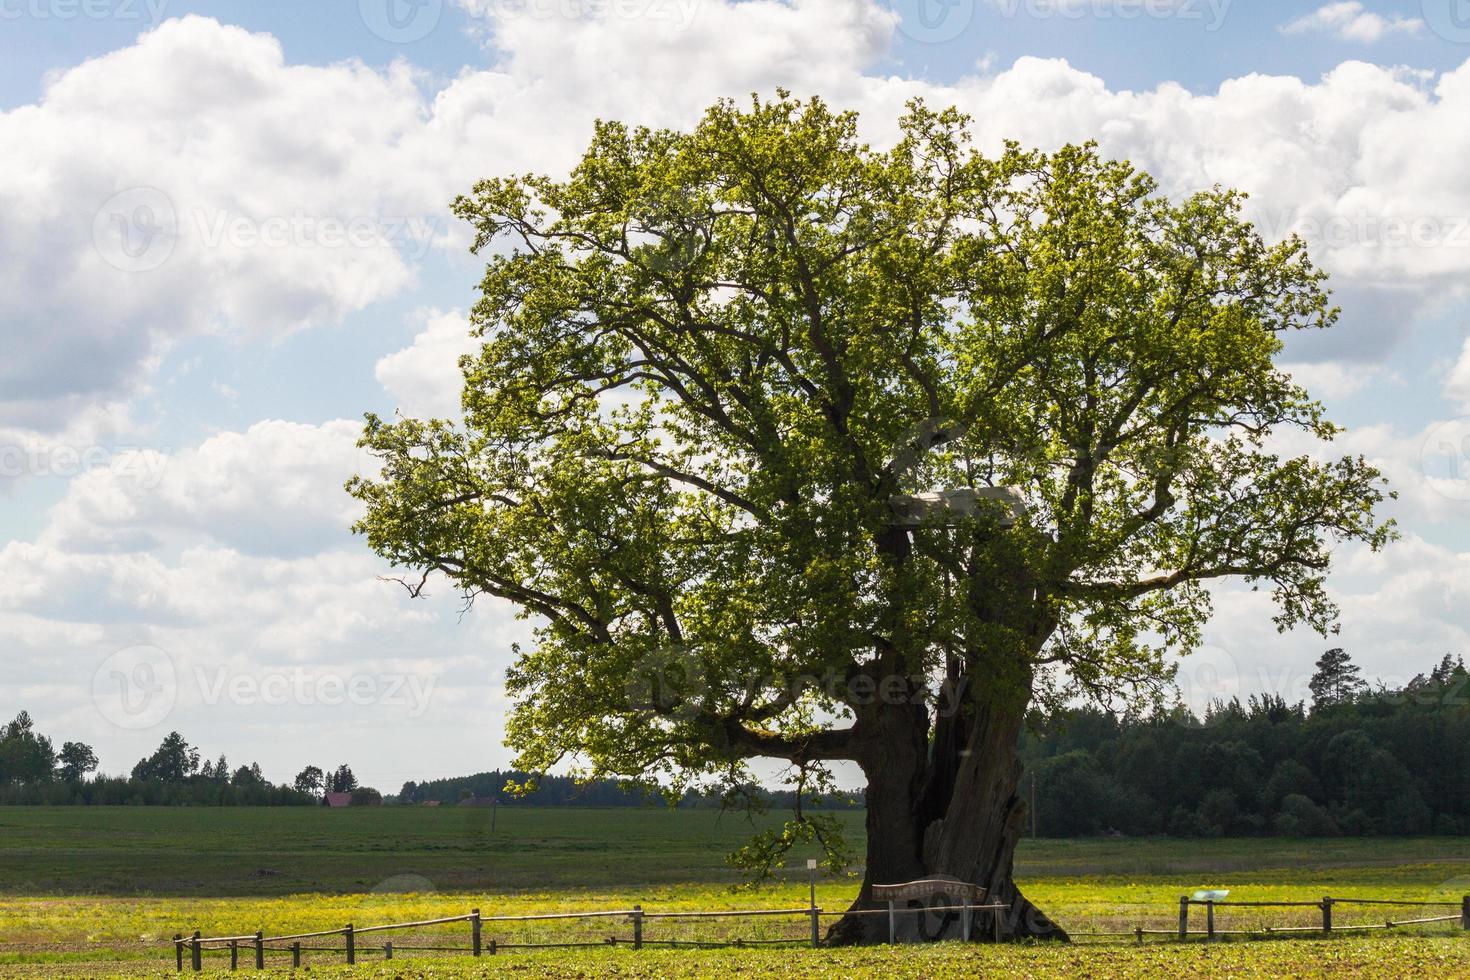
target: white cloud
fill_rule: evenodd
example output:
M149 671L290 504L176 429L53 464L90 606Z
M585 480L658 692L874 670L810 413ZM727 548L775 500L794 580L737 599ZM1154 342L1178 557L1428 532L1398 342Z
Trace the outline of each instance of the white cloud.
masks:
M78 399L57 419L48 419L39 405L18 406L16 422L7 425L0 416L0 491L8 490L16 483L30 479L70 479L109 463L122 452L131 451L149 442L148 430L132 416L129 405L121 402L88 402ZM27 410L31 408L38 409L33 417Z
M146 449L123 453L72 481L64 498L53 509L41 542L72 552L140 552L200 541L265 556L302 555L349 542L348 528L359 510L343 489L344 481L371 466L373 460L355 447L361 424L340 419L317 426L266 420L242 432L223 432L194 447L171 454Z
M1305 388L1316 399L1333 401L1343 399L1362 391L1370 385L1384 382L1383 372L1371 365L1351 363L1322 362L1324 363L1281 364L1282 369L1292 376L1294 381Z
M1449 371L1444 384L1445 395L1463 411L1470 412L1470 338L1462 344L1458 359Z
M504 764L500 710L486 711L500 693L511 640L525 640L527 630L502 603L483 601L472 619L460 620L461 598L442 582L422 601L382 577L394 573L346 531L357 509L341 483L365 464L353 445L361 424L339 420L315 426L265 420L242 432L224 432L174 454L128 454L75 479L35 539L0 545L0 631L8 637L13 700L29 708L50 734L94 742L108 771L124 771L173 727L212 750L262 761L273 779L286 779L307 762L350 761L365 779L398 781L446 771L443 765L423 765L408 736L442 742L446 723L484 743L484 765ZM155 652L144 684L166 687L167 711L136 730L118 730L118 700L97 693L134 680L104 675L111 655L142 645ZM372 741L391 729L391 744Z
M1396 15L1388 17L1369 11L1357 0L1328 3L1307 15L1284 25L1281 29L1283 34L1325 33L1342 40L1364 43L1373 43L1390 34L1418 35L1425 26L1421 19Z
M480 342L470 335L468 321L460 311L422 310L415 316L424 328L415 337L411 346L384 356L375 365L375 376L384 389L396 399L398 409L407 416L426 418L458 418L460 411L460 398L463 380L458 364L460 356L477 350Z
M406 67L378 73L350 63L327 67L287 66L275 39L194 17L168 22L130 46L56 75L39 103L0 114L0 207L7 216L0 237L0 319L7 333L7 355L0 367L0 421L62 415L100 397L130 394L173 341L194 334L223 331L272 336L339 318L396 292L414 277L404 255L407 224L395 227L385 216L422 215L429 204L378 171L386 163L376 152L422 126L420 96Z
M678 17L538 16L536 5L489 5L495 66L465 72L437 90L403 63L378 72L351 61L323 67L287 64L275 39L196 17L168 21L133 45L55 75L39 103L0 114L0 203L8 217L0 236L0 313L11 342L0 376L0 424L53 427L100 397L128 398L178 339L210 331L271 338L364 309L410 285L424 250L463 235L446 217L447 200L487 174L563 170L575 159L597 116L658 125L689 125L714 98L787 87L863 111L871 138L888 140L905 100L916 95L969 110L988 147L1008 137L1045 147L1089 138L1153 171L1174 194L1222 183L1255 193L1254 210L1269 233L1303 230L1327 266L1368 290L1399 287L1407 310L1458 289L1470 267L1470 183L1456 162L1470 155L1470 66L1444 75L1432 86L1404 72L1348 62L1315 83L1289 77L1246 76L1200 96L1168 83L1143 92L1120 91L1064 62L1023 57L1006 70L943 84L874 73L888 52L897 21L882 3L847 0L703 0L686 23ZM1360 347L1393 335L1363 328Z
M1186 658L1180 668L1181 688L1228 696L1258 693L1277 693L1291 701L1310 700L1308 685L1316 656L1329 647L1343 646L1369 677L1394 688L1429 670L1447 653L1461 653L1470 648L1470 554L1439 546L1411 534L1379 554L1355 546L1342 552L1328 590L1342 608L1341 632L1326 639L1305 628L1281 635L1271 622L1272 608L1267 591L1253 592L1242 586L1225 586L1214 590L1215 616L1206 633L1202 656ZM1197 698L1195 706L1202 709L1209 697Z

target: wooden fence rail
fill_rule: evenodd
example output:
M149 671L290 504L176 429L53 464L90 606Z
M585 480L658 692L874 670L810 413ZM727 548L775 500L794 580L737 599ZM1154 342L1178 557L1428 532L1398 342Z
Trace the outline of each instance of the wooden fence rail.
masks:
M629 909L511 915L482 915L479 909L460 915L398 923L359 926L349 923L337 929L268 936L261 929L251 934L205 937L197 930L187 937L181 933L174 936L176 970L185 971L186 951L190 969L201 972L205 953L229 954L231 970L238 970L242 946L251 953L256 970L264 970L266 954L290 955L293 968L302 966L303 953L333 953L355 964L359 952L358 937L369 934L463 924L469 925L469 945L417 945L387 940L370 951L390 960L400 952L423 951L497 955L502 950L630 945L635 951L650 945L691 948L806 943L806 938L740 938L718 942L644 938L644 922L775 917L808 917L811 923L810 945L819 945L819 919L852 915L882 915L890 918L890 941L894 940L893 919L895 915L960 912L967 939L975 912L993 912L994 940L1000 941L1006 904L968 904L846 911L826 911L813 902L804 908L646 912L639 904ZM1454 921L1470 931L1470 895L1466 895L1459 902L1325 897L1318 901L1220 901L1180 897L1178 930L1136 928L1132 932L1082 934L1088 936L1131 937L1142 943L1145 936L1171 936L1183 941L1197 936L1209 940L1223 936L1371 930ZM484 923L620 919L631 925L631 940L613 936L598 941L519 943L483 939ZM1248 908L1319 909L1322 923L1316 926L1264 926L1258 929L1216 929L1215 909ZM1370 923L1334 924L1333 909L1341 905L1458 908L1456 913ZM1190 908L1203 905L1206 915L1205 932L1190 932ZM342 936L343 946L304 946L302 940Z
M661 920L785 916L809 917L812 923L811 942L814 947L820 941L817 924L824 911L814 904L804 908L694 911L645 912L638 904L629 909L518 915L483 915L477 908L468 914L409 922L359 926L349 923L337 929L268 936L261 931L251 934L204 937L197 929L191 936L174 935L176 970L183 972L186 949L192 971L201 971L205 953L229 953L231 970L238 970L240 945L247 942L254 952L255 969L264 969L266 952L291 955L293 968L301 966L303 952L327 952L344 955L348 965L356 962L358 951L357 937L368 934L468 923L471 929L469 946L435 946L385 942L377 951L390 960L396 952L415 951L465 952L478 957L486 951L482 925L487 922L540 922L574 920L621 919L631 924L631 941L613 937L595 942L506 943L490 939L488 946L489 955L508 949L587 947L628 943L636 950L644 947L644 920ZM303 946L302 940L342 936L344 946ZM737 940L738 944L805 942L797 939ZM648 944L660 945L706 945L659 939Z
M1365 899L1324 896L1320 901L1228 901L1180 897L1177 938L1184 940L1190 937L1189 920L1191 906L1204 906L1206 913L1205 939L1212 939L1221 935L1232 934L1215 929L1215 912L1216 908L1315 908L1320 910L1321 926L1301 927L1280 927L1266 926L1261 930L1267 933L1312 932L1331 934L1334 930L1341 931L1383 928L1388 929L1418 924L1458 921L1463 929L1470 930L1470 894L1458 901L1400 901L1389 899ZM1460 909L1456 914L1386 921L1382 924L1334 925L1334 908L1339 905L1367 905L1409 907L1443 907Z

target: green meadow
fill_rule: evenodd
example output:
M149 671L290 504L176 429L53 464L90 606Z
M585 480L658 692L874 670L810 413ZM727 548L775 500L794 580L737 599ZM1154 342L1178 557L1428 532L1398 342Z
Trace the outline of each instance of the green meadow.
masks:
M175 933L275 935L455 916L478 907L485 916L624 909L639 905L648 912L804 907L809 899L804 869L771 886L749 888L722 858L752 830L751 820L710 810L550 808L437 808L291 809L0 808L0 975L113 976L172 972ZM484 924L484 939L498 944L493 958L403 948L409 946L468 946L468 927L460 924L360 937L358 965L347 969L337 937L303 954L312 974L326 976L457 977L504 971L536 976L903 975L1153 976L1161 973L1242 976L1383 975L1470 976L1470 936L1451 923L1306 938L1178 944L1159 935L1143 942L1111 934L1174 928L1179 896L1200 888L1229 888L1232 900L1316 901L1323 896L1454 902L1470 891L1470 839L1244 840L1111 839L1026 841L1018 853L1017 874L1028 894L1078 938L1071 946L941 946L854 950L783 948L760 941L802 938L809 927L805 918L648 920L645 949L633 952L629 924L621 919ZM1218 910L1221 931L1313 924L1316 910ZM1338 927L1418 917L1426 910L1391 906L1338 907ZM821 879L817 903L834 912L851 900L859 881L849 877ZM738 949L668 948L667 943L709 943L737 938L757 944ZM549 942L595 943L594 947L529 950L504 947ZM273 950L267 965L287 969L290 955ZM861 837L861 813L844 814L854 837ZM211 971L229 968L226 955L205 958ZM398 946L390 964L381 945L390 939ZM241 951L242 969L254 967L249 949Z

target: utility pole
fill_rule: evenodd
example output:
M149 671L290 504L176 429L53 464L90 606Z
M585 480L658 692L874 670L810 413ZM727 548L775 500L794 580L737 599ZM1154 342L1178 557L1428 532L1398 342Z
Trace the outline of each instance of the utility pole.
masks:
M1031 817L1031 836L1033 840L1037 839L1038 818L1036 784L1036 773L1034 768L1031 773L1031 799L1030 803Z

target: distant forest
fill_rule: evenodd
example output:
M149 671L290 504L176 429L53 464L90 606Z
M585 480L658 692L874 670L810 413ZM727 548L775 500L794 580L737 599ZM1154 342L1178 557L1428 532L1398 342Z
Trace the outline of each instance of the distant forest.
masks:
M522 785L531 779L530 773L494 770L468 776L405 783L396 797L388 797L387 802L409 805L420 805L432 801L445 805L462 803L531 806L635 807L666 803L664 798L633 784L607 779L580 782L567 776L541 776L535 780L535 790L521 796L505 790L508 784ZM792 809L796 803L794 791L770 790L754 785L741 788L744 795L773 810ZM812 805L816 809L862 809L861 793L826 797ZM705 795L690 791L676 801L679 807L719 807L723 803L719 795Z
M1331 650L1318 661L1311 708L1268 696L1213 704L1202 719L1183 709L1141 720L1094 710L1075 710L1037 720L1023 745L1023 795L1035 789L1039 835L1057 837L1108 834L1196 837L1266 835L1297 836L1470 835L1470 680L1462 660L1447 658L1400 689L1370 689L1343 650Z
M1448 657L1401 688L1370 687L1346 653L1337 648L1322 655L1311 683L1312 703L1288 703L1277 695L1215 703L1200 717L1183 707L1138 718L1085 707L1034 717L1021 749L1026 768L1021 794L1036 803L1037 833L1048 838L1097 835L1252 836L1470 835L1470 677L1462 660ZM0 804L85 805L320 805L326 792L349 793L354 804L638 807L660 802L630 784L606 779L582 783L565 776L542 776L531 794L513 795L506 785L526 783L528 773L497 770L459 777L405 783L396 796L358 785L350 767L305 767L291 785L269 783L255 764L232 768L223 757L207 761L175 731L126 777L96 775L97 757L88 745L68 741L57 750L24 712L0 730ZM793 792L752 787L746 791L774 811L794 806ZM861 795L827 797L819 807L861 808ZM678 806L719 807L720 797L688 793Z

